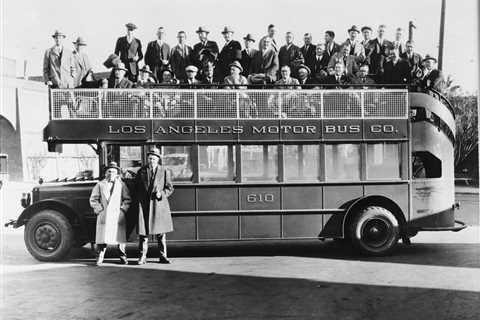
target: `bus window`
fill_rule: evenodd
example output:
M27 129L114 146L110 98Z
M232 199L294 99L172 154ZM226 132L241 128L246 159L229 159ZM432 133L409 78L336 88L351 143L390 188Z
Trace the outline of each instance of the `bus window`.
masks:
M285 145L284 152L285 181L319 181L319 145Z
M325 160L326 168L325 177L327 181L349 180L354 181L359 181L360 179L361 164L360 157L360 144L325 144Z
M191 158L192 146L161 146L162 158L162 165L166 166L172 171L172 175L173 181L192 181L193 174L192 167Z
M400 144L396 143L376 143L374 144L367 144L367 161L366 165L367 173L367 179L397 179L401 178L400 173L401 164L400 161Z
M213 181L235 181L235 145L203 146L199 146L199 172L200 182Z
M413 152L413 166L412 170L414 179L433 178L440 178L442 175L441 160L439 159L429 152L423 151L418 152Z
M107 147L107 163L113 161L117 162L122 169L122 174L124 178L129 179L133 178L138 170L142 165L142 147L140 146L109 145Z
M276 181L278 174L278 164L277 159L278 153L278 149L276 145L241 145L242 168L242 176L244 181Z

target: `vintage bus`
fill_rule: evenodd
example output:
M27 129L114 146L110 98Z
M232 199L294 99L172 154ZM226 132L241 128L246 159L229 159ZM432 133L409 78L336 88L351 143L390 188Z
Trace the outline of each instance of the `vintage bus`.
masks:
M410 92L405 88L367 88L295 90L279 89L162 89L55 89L50 91L50 121L44 131L44 140L48 143L49 151L60 151L63 144L90 143L99 155L99 173L106 163L115 159L123 169L122 176L129 187L139 167L145 163L147 151L154 145L161 149L163 164L172 169L175 191L170 198L175 231L167 236L170 241L202 241L296 239L345 239L365 254L380 255L390 253L400 239L405 243L420 231L459 231L466 226L454 218L454 157L455 123L451 106L441 95L422 92ZM40 261L53 261L63 259L71 248L94 242L96 217L89 205L88 199L95 180L84 177L46 182L37 186L21 200L25 209L13 224L16 228L25 225L25 243L30 253ZM127 217L135 217L137 208L133 203Z

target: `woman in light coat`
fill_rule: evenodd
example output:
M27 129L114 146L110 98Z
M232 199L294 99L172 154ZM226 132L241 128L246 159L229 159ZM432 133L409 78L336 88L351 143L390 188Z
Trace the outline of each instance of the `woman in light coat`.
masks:
M105 179L97 183L93 189L90 198L90 204L92 208L97 216L96 229L96 241L98 253L96 265L102 265L107 245L117 245L120 252L120 262L123 264L128 264L125 248L126 238L126 218L125 216L131 201L128 189L119 177L120 169L116 162L110 162L105 171Z

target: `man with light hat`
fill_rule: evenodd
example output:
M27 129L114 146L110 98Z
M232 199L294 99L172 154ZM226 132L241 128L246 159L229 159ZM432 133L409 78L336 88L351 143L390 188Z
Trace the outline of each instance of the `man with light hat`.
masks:
M124 64L121 62L113 68L114 76L114 78L109 79L109 83L108 87L111 88L117 88L122 89L133 88L134 85L132 81L131 81L127 78L125 76L128 71Z
M88 71L92 69L88 56L84 49L87 45L86 41L82 37L78 37L73 43L75 48L73 54L75 65L75 69L76 71L74 81L74 86L79 88L82 84L82 80L88 75Z
M243 68L240 63L241 62L235 61L229 65L230 73L230 75L225 77L224 80L225 88L228 89L246 89L248 84L248 79L241 75L242 71L243 73Z
M152 235L156 237L158 242L159 258L159 263L170 263L167 257L166 233L173 231L173 225L168 198L174 191L172 180L171 171L166 167L161 165L161 151L157 148L152 148L147 154L147 165L143 166L137 173L135 183L135 188L136 198L139 202L139 206L138 227L140 256L137 264L144 264L147 262L148 242L148 236Z
M182 82L181 87L184 88L188 88L192 89L196 88L200 81L196 79L197 73L198 73L198 69L195 65L190 65L185 68L186 75L186 79Z
M136 24L130 23L125 24L126 30L126 35L118 38L116 44L115 48L114 53L117 54L122 62L126 67L128 72L128 76L131 81L136 82L138 74L138 62L143 60L142 45L139 39L135 38L134 32L137 28Z
M112 161L108 165L105 169L105 178L97 183L93 189L89 200L90 205L97 217L95 242L97 246L97 259L96 263L99 267L103 262L105 253L108 245L117 245L120 253L120 264L128 264L125 246L126 240L126 214L130 205L131 201L129 190L119 176L121 170L117 163Z
M348 29L349 39L348 37L344 44L349 44L350 46L350 51L349 55L352 55L356 57L356 62L359 63L363 62L365 59L365 51L364 46L363 46L358 38L360 31L356 25L354 25Z
M144 65L139 71L139 78L136 84L137 88L149 88L154 87L155 83L156 83L156 79L149 67L148 65Z
M208 40L209 31L206 27L200 26L196 31L199 37L200 42L194 45L192 53L192 62L197 68L201 69L206 62L209 61L216 63L219 52L218 46L216 42Z
M230 64L236 61L240 61L242 57L241 54L241 44L237 41L232 39L233 34L234 32L232 28L226 25L222 31L222 34L225 40L225 44L218 56L218 60L216 68L217 76L218 79L222 79L230 74Z
M423 75L420 82L420 88L428 90L433 89L441 93L445 90L445 79L441 70L437 69L437 59L430 55L426 55L422 62L424 67Z
M52 36L55 42L55 45L45 51L43 63L43 76L45 84L53 88L74 88L74 79L76 76L75 63L73 53L68 49L63 46L63 42L66 37L65 34L60 31L56 30Z

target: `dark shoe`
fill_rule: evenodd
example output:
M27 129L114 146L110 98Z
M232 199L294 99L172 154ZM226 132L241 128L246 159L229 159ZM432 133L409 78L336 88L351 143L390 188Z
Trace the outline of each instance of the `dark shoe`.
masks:
M169 264L171 263L170 260L169 260L165 257L160 257L159 259L159 263L164 264Z
M120 264L127 265L128 265L128 260L126 256L120 256Z
M140 257L138 261L138 265L141 265L146 264L146 258L147 257L144 256Z

